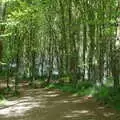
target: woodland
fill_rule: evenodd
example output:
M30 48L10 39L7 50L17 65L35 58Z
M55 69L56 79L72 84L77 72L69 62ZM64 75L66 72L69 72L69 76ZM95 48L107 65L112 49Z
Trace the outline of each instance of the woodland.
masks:
M120 1L118 0L0 0L0 105L4 106L4 101L13 97L20 97L24 89L29 89L33 92L36 88L39 91L43 90L43 94L45 88L49 90L59 90L64 93L67 94L71 93L80 96L87 96L87 99L94 99L99 102L111 108L120 111ZM59 119L52 118L52 120L57 120ZM49 120L48 118L43 120ZM35 119L27 119L29 120L33 120ZM105 120L101 118L100 120ZM0 115L0 119L2 120ZM36 120L40 120L36 118Z

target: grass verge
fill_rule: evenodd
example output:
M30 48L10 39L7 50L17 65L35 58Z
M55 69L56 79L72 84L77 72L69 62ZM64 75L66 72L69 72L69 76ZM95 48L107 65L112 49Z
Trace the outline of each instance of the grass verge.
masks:
M49 89L58 89L64 92L67 92L75 94L79 96L89 96L93 97L97 100L103 103L104 104L109 106L115 108L115 109L120 111L120 88L114 89L116 88L101 86L103 87L98 87L90 83L83 82L82 81L79 85L75 86L71 84L50 84L46 87Z

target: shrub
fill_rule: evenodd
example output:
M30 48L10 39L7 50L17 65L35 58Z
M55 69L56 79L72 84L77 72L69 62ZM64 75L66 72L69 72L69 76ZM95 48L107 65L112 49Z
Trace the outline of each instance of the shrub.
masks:
M105 103L108 101L109 97L109 89L105 87L100 87L98 90L97 94L94 96L98 99L96 100L100 100L104 102Z
M80 82L77 86L77 89L81 90L86 89L93 87L93 84L91 82L85 81L84 82Z
M4 97L1 93L0 95L0 100L3 100L4 98Z
M100 87L98 90L97 94L95 96L97 99L98 100L102 101L106 104L112 105L114 107L120 110L120 93L119 95L120 91L120 88L114 89L116 88L108 87Z

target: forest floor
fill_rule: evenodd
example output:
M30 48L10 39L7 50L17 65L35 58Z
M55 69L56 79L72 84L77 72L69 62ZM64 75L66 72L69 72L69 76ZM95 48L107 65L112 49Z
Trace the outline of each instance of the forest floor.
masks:
M59 90L55 90L39 89L22 89L22 95L18 98L11 98L7 101L6 101L4 106L0 106L0 120L120 120L120 113L110 108L108 108L95 101L93 98L89 99L86 98L88 97L80 97L72 95L72 94L60 92Z

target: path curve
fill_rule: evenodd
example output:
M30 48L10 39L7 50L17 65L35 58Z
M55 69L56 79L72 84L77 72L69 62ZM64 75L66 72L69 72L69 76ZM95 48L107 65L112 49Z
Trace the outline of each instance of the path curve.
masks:
M87 99L72 95L67 93L63 93L57 90L53 90L49 91L44 89L31 89L33 90L27 89L29 90L24 90L24 95L18 99L12 99L7 102L6 106L2 107L0 107L0 120L120 120L120 114L114 110L113 110L109 108L105 108L105 107L100 105L92 99Z

